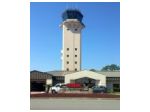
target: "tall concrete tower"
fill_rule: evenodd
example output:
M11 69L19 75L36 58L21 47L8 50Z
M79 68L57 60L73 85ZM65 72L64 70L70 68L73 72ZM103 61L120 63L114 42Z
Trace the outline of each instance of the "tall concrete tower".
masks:
M63 12L62 17L63 21L61 25L60 25L63 31L63 44L61 52L62 66L62 70L65 71L80 71L81 69L81 31L84 27L84 23L83 25L82 20L83 16L79 10L72 9L68 9Z

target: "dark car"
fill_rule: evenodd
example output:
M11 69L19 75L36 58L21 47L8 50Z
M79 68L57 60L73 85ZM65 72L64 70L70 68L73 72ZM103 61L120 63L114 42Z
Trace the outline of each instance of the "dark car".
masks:
M105 86L93 86L92 89L93 89L93 93L106 93L107 89Z

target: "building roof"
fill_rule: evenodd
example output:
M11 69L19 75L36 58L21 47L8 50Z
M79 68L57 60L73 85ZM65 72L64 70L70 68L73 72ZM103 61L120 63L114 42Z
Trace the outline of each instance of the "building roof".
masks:
M31 71L30 74L30 79L39 79L43 80L47 79L52 78L52 75L45 72L42 72L34 70L35 71Z
M63 76L67 74L74 73L76 71L50 71L46 73L51 74L54 76Z
M107 77L120 77L120 71L94 71L97 73L105 75ZM54 76L63 76L67 74L75 73L75 71L50 71L46 73L51 74Z
M105 72L100 71L96 71L97 73L105 75L107 77L120 77L120 71L103 71Z

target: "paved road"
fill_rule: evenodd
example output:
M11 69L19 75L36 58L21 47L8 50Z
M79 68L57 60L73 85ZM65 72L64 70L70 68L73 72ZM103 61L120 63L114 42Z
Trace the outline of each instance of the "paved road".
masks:
M120 108L120 100L105 99L93 98L31 98L30 102L30 106L31 110L119 110Z

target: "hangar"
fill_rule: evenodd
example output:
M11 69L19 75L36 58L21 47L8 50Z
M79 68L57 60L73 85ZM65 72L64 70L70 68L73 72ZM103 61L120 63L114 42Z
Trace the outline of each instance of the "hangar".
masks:
M78 83L82 84L86 83L87 84L98 85L102 85L106 86L109 91L114 92L120 92L120 71L104 71L106 72L98 71L90 71L86 70L77 72L73 71L56 71L42 72L34 70L30 72L30 83L31 91L44 91L46 90L45 85L54 85L58 83L66 83L64 84L71 83Z
M45 91L46 89L45 85L53 84L52 83L52 75L47 73L34 70L35 71L31 71L30 74L30 91Z
M85 70L85 71L76 72L71 74L66 74L65 77L65 83L90 83L91 82L96 84L94 85L102 85L106 86L106 76L105 75L90 71Z

